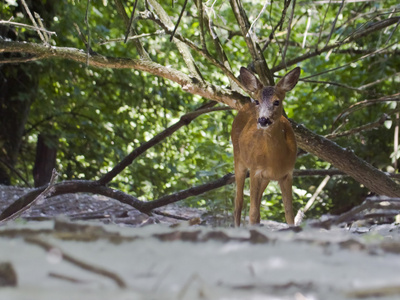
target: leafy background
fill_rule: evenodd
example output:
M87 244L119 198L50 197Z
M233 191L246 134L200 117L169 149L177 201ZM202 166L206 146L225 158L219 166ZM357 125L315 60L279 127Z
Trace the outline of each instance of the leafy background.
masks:
M30 75L38 80L38 89L27 95L21 92L15 101L24 101L34 95L16 167L29 182L33 182L32 174L37 136L41 133L52 138L46 142L57 145L57 168L63 179L96 179L109 170L128 153L178 120L180 116L204 104L208 100L183 92L178 84L134 70L95 69L79 63L64 60L43 60L22 65ZM328 134L340 125L340 132L378 120L385 112L393 119L377 129L336 139L340 146L354 150L357 155L384 171L397 172L393 157L395 115L399 111L396 102L384 102L365 107L334 122L336 118L343 110L360 101L397 93L399 85L399 30L392 26L334 50L300 62L303 79L292 92L287 95L285 109L289 117L321 135ZM223 111L201 116L135 160L133 164L110 184L143 200L150 200L219 178L229 172L233 172L233 160L230 130L236 111ZM43 1L39 5L46 28L57 33L51 40L52 45L85 49L74 24L78 25L84 36L90 33L91 49L105 56L139 58L132 42L122 43L126 28L112 1L90 1L87 26L85 20L87 1ZM398 16L400 9L398 1L375 1L346 4L338 15L339 4L326 1L300 1L295 8L290 39L285 59L290 60L316 47L321 48L327 43L327 34L332 33L329 43L340 42L355 32L391 15ZM251 61L244 39L238 34L239 28L228 2L219 0L203 2L220 38L233 70L237 75L240 66L247 66ZM334 176L318 198L319 202L308 216L314 217L327 212L337 213L361 202L369 191L347 176ZM187 71L174 43L169 42L169 35L157 33L160 28L151 21L140 17L133 22L138 34L153 34L140 39L153 61ZM273 1L265 7L265 1L242 1L251 23L259 17L252 26L261 46L281 17L284 1ZM229 214L233 211L234 185L224 187L184 201L183 205L202 207L215 214ZM280 192L277 184L271 183L264 194L261 217L280 221L284 220ZM294 210L303 207L321 181L322 177L296 177L294 181ZM288 10L283 26L277 30L275 38L263 54L271 67L282 62L290 10ZM179 27L180 34L200 45L200 38L196 7L190 0ZM198 55L193 54L203 76L217 85L230 85L225 75ZM27 23L19 2L8 0L1 2L0 18L6 20L13 16L16 22ZM311 155L301 155L296 164L296 169L327 169L328 164ZM184 1L161 1L162 6L176 23ZM34 32L18 27L18 39L39 42ZM207 45L211 55L216 56L211 37L207 36ZM12 185L25 185L17 176L12 176ZM129 16L134 1L126 1L126 10ZM379 55L367 55L371 50L385 48ZM144 1L138 1L138 11L145 11ZM330 32L336 18L336 28ZM284 70L274 75L285 75ZM374 82L366 88L361 87Z

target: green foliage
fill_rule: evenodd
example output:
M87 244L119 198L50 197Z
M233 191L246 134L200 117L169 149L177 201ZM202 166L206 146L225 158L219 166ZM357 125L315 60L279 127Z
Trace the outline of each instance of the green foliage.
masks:
M32 182L31 172L33 167L36 138L39 133L58 135L57 167L64 179L97 179L116 165L125 155L169 126L178 121L180 116L202 105L206 100L183 92L177 84L134 70L95 69L84 64L63 60L46 60L33 63L39 78L39 86L26 127L21 156L17 166ZM324 135L339 127L344 131L375 121L385 113L391 116L398 111L397 106L386 102L367 106L334 122L336 118L343 110L360 101L398 93L399 76L391 76L400 70L398 55L390 54L399 47L388 47L386 55L368 55L369 51L399 42L399 31L393 27L373 33L351 43L300 62L303 77L312 81L302 81L286 98L286 111L288 116L319 134ZM133 164L112 182L111 186L130 193L142 200L152 200L164 195L217 179L229 172L233 172L233 158L229 132L235 113L224 111L202 116L135 160ZM398 15L398 1L377 1L346 4L338 17L339 4L319 5L308 0L296 5L285 61L324 47L331 31L330 44L343 41L351 35L375 22L386 18L389 13ZM83 35L90 33L90 44L93 51L105 56L139 58L133 42L123 43L125 25L111 0L89 2L88 27L85 21L86 1L63 0L53 4L53 12L43 17L48 29L58 33L51 40L52 45L85 49L74 24L78 26ZM252 61L244 39L234 32L241 30L227 1L209 1L204 4L235 73ZM390 170L393 144L393 125L349 136L336 140L342 147L351 148L361 157L380 169ZM348 177L333 177L319 198L320 203L310 214L315 216L359 202L368 191ZM282 14L284 1L274 1L263 10L266 1L242 1L262 48ZM157 34L139 39L154 61L187 72L181 56L167 35ZM215 212L231 212L235 187L231 185L185 201L186 205L204 207ZM288 24L291 12L289 7L282 28L278 28L264 54L271 69L282 63ZM284 220L280 192L276 184L270 184L262 203L262 218ZM193 1L189 1L187 10L179 26L182 35L200 45L198 12ZM295 178L295 210L303 206L321 181L321 177ZM226 76L198 54L192 53L205 80L218 85L229 85ZM296 169L327 168L328 164L309 155L298 158ZM154 22L141 18L135 20L134 26L138 34L153 33L160 29ZM14 15L15 21L24 23L28 20L17 13L9 0L2 4L2 20ZM161 3L175 24L184 1L176 1L174 6ZM19 34L27 40L38 39L31 30L18 29ZM208 34L206 43L211 56L218 57L212 39ZM139 0L138 11L145 11L144 3ZM13 178L13 184L23 184L18 178ZM369 88L356 89L374 82ZM337 17L336 26L332 31L332 24ZM275 75L283 75L287 70L282 70ZM125 8L129 16L131 8Z

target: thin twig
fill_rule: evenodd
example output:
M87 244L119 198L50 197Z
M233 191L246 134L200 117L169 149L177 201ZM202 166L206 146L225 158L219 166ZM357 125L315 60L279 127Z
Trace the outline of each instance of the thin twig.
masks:
M385 43L386 44L388 44L394 33L397 29L400 23L400 18L399 21L397 23L395 27L389 36Z
M24 240L29 243L34 244L39 246L47 251L50 251L54 249L57 249L61 255L63 260L67 261L80 268L90 272L104 276L112 280L121 288L125 288L128 286L125 282L120 276L115 273L105 269L101 267L95 266L77 259L66 253L57 246L53 245L38 238L30 237L26 237Z
M29 7L28 6L25 1L26 0L21 0L21 2L23 5L28 15L40 38L44 43L48 43L47 42L35 20L35 19L30 11Z
M207 50L197 46L197 45L190 40L184 37L178 32L176 32L174 37L180 41L184 43L193 50L206 59L213 65L220 69L227 76L231 83L231 87L238 86L243 90L247 90L246 89L237 77L231 71L229 63L226 59L225 63L220 62L212 56L210 54ZM155 18L155 15L149 12L141 17L152 20L161 26L168 35L172 31L163 23L158 19ZM220 42L218 40L213 39L216 46ZM224 55L224 52L221 45L221 54ZM216 47L218 53L219 52L219 47ZM235 87L230 89L235 90ZM210 32L212 35L214 33Z
M259 13L250 26L249 31L253 31L253 27L254 27L256 23L259 19L266 9L267 5L270 4L269 0L266 0L264 5Z
M128 155L109 172L103 175L99 180L99 184L103 185L108 183L128 166L140 155L155 145L159 143L179 129L184 126L187 125L197 117L204 113L208 113L212 111L230 109L226 107L209 108L216 104L212 102L209 102L204 106L200 108L196 111L188 113L182 116L179 121L174 124L170 126L162 132L157 135L134 150Z
M126 28L130 28L130 32L134 35L137 35L135 28L129 27L129 18L126 12L123 4L121 0L114 0L115 5L119 15L122 19L123 20L126 27ZM139 55L142 60L151 61L150 57L141 43L139 39L134 39L133 42ZM145 0L146 4L147 6L147 0L146 2Z
M188 0L184 0L186 1L184 3L180 14L178 20L170 37L170 40L171 42L179 25L184 12L185 11Z
M89 16L90 0L87 0L87 4L85 16L85 23L87 27L87 35L86 56L87 54L86 63L87 67L89 67L89 63L90 51L91 47L90 44L91 40L90 33Z
M305 208L300 209L296 215L295 220L295 225L298 225L302 223L304 217L306 212L310 209L313 204L328 182L330 180L331 176L327 175L321 182L315 192L304 207Z
M74 22L73 24L77 32L79 37L84 44L87 50L88 46L88 42L85 36L86 35L83 35L80 29L78 24ZM90 52L92 52L91 50Z
M320 42L321 41L321 37L325 22L328 11L330 7L331 1L329 0L329 2L325 11L324 17L322 23L320 27L320 29L318 37L318 43L317 41L315 49L317 50Z
M35 12L34 13L35 17L37 20L40 26L41 31L43 32L43 35L45 38L47 44L49 41L49 35L47 33L43 31L44 27L42 20L39 14Z
M1 158L0 159L0 163L4 165L13 172L24 182L27 187L31 187L31 186L28 181L28 180L24 178L22 174L13 166L6 161ZM0 62L1 64L1 60Z
M260 81L265 85L274 85L274 79L273 74L270 70L264 56L263 55L260 47L255 41L251 31L250 30L250 25L247 14L244 9L241 1L237 0L230 0L230 2L233 12L238 23L243 36L246 42L247 47L253 60L254 68L259 76Z
M352 105L346 109L341 112L335 119L332 125L332 129L333 128L338 120L345 116L347 116L355 111L359 110L367 106L378 103L392 101L396 101L396 102L400 101L400 93L399 93L391 95L387 96L386 96L376 99L363 100Z
M204 21L205 19L204 14L205 16L205 11L203 5L202 0L197 0L195 1L197 8L198 12L198 16L200 28L200 37L201 43L203 50L207 51L206 41L205 36Z
M282 26L286 16L287 9L289 6L291 2L291 0L285 0L284 8L283 9L281 14L281 18L271 32L268 39L265 43L262 49L262 52L264 52L270 43L273 39L275 32L278 28Z
M201 82L204 82L204 79L193 57L186 44L177 39L173 39L173 40L177 47L185 63L188 68L191 75ZM169 16L157 0L147 0L154 10L157 16L160 23L161 23L169 30L175 27Z
M286 65L285 63L286 53L288 48L291 31L291 26L294 15L295 8L296 2L296 0L293 0L292 5L292 9L288 24L287 34L284 49L282 55L282 64L285 65Z
M329 139L333 139L350 135L353 135L362 132L370 130L375 129L381 126L389 119L387 114L383 114L377 121L373 122L342 132L329 134L325 136L325 137Z
M133 21L136 8L138 0L135 0L133 10L130 18L129 23L127 27L126 34L125 33L124 43L126 43L128 39L129 33L130 35L130 30L132 26Z
M337 13L335 18L332 24L332 27L327 39L325 46L326 47L328 45L332 35L335 29L336 23L341 12L344 6L345 0L342 0L342 2Z
M29 25L21 23L14 22L2 20L0 20L0 24L10 25L27 29L36 31L40 31L50 35L57 35L56 32L50 31L44 28L38 28L31 25Z
M322 75L328 73L344 68L356 62L377 54L386 49L395 45L395 43L392 44L384 48L373 51L354 60L350 62L331 69L328 69L324 71L318 73L302 78L302 80L304 80Z
M304 48L306 43L308 32L309 29L311 24L311 12L312 11L308 10L308 15L306 28L304 34L302 46L302 48Z
M283 62L278 65L273 67L271 70L273 73L303 61L310 58L332 50L340 47L346 44L348 44L363 37L367 36L373 32L386 28L390 26L399 21L400 17L393 17L371 24L366 28L345 39L341 41L327 46L319 50L315 49L311 51L299 56L284 63ZM382 49L379 49L371 53L370 55L377 54L391 46L389 46ZM391 44L395 45L396 43Z
M166 31L162 30L158 30L158 31L151 33L146 33L138 35L132 36L128 36L127 40L134 40L146 37L148 37L156 35L164 35ZM125 40L125 38L116 38L114 39L104 40L98 43L98 45L102 45L115 42L124 42Z

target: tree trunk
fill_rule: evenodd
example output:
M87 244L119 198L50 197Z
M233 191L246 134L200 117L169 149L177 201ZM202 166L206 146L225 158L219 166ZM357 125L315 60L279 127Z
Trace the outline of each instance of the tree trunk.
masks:
M39 134L37 142L36 151L35 166L34 164L33 174L35 187L39 187L49 183L52 175L52 170L55 168L56 162L57 147L55 143L57 140L55 136L46 136Z

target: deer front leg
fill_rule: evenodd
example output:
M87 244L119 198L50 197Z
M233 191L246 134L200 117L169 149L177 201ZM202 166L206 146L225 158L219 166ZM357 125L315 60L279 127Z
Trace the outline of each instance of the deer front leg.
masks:
M235 205L234 218L235 226L238 227L240 226L241 218L241 214L243 206L243 199L244 191L243 193L246 176L247 170L247 169L243 167L238 163L235 162L235 174L236 190Z
M269 183L269 180L263 179L261 175L257 175L253 172L251 172L250 175L250 210L249 215L250 221L250 225L259 224L260 222L260 209L262 196L265 189Z
M288 225L294 225L294 217L293 208L292 201L293 203L292 188L292 174L289 174L280 180L279 179L279 184L281 189L282 197L285 213L285 218Z

